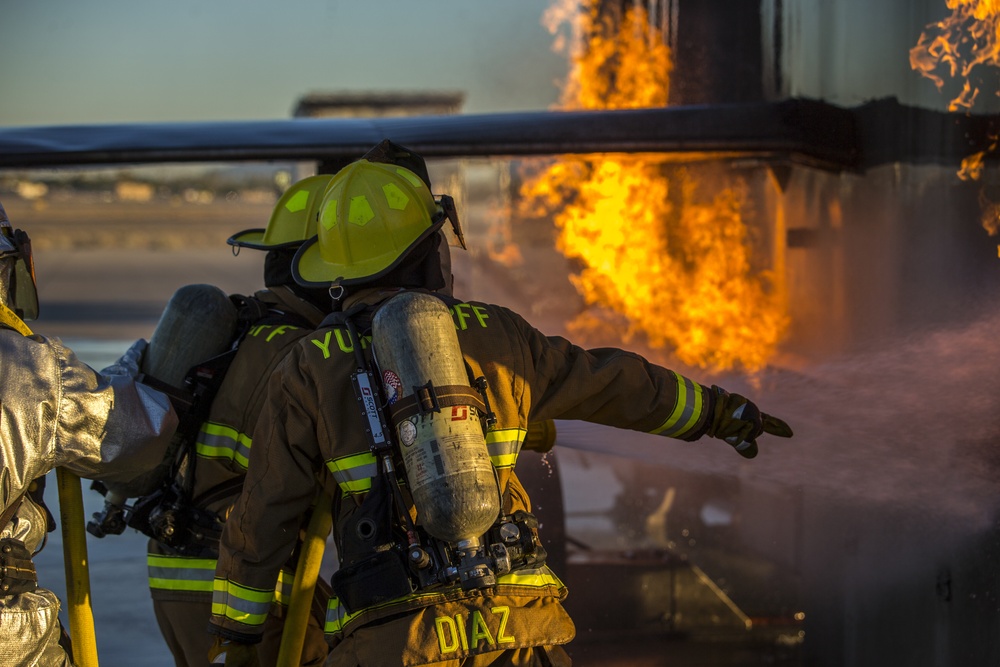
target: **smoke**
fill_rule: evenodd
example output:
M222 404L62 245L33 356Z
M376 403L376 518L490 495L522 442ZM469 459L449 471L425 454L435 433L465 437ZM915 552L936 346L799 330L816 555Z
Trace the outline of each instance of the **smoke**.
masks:
M868 351L795 370L772 368L754 377L717 378L711 381L752 398L762 409L790 422L796 436L787 440L764 435L760 440L760 456L745 462L721 442L705 439L696 443L663 442L660 438L568 422L559 424L559 445L584 450L599 451L687 470L741 477L829 496L853 505L900 509L986 526L995 516L1000 500L996 481L1000 470L1000 378L994 369L1000 367L1000 345L995 332L1000 328L1000 307L973 322L911 335Z

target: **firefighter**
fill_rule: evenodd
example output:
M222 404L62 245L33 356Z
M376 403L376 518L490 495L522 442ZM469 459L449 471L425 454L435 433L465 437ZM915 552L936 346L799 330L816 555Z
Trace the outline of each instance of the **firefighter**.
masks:
M160 539L151 536L148 546L149 585L156 619L178 667L208 665L213 638L208 632L219 529L239 493L246 472L254 425L261 408L268 375L294 343L314 329L330 309L328 291L298 286L291 277L290 264L298 245L315 233L315 208L332 176L319 174L295 183L282 195L264 229L249 229L227 239L236 252L243 248L267 251L264 262L264 288L248 299L233 297L241 307L234 352L205 417L188 445L193 464L178 467L166 492L158 495L161 516L166 510L177 513L177 524L196 524L200 530L176 531ZM268 595L275 599L263 623L264 637L260 652L265 664L272 664L277 656L294 570L292 561L273 578ZM302 655L302 665L321 665L328 651L321 626L325 595L311 618Z
M424 180L410 170L361 159L337 172L320 207L318 235L299 248L292 265L295 279L304 286L330 288L336 298L335 311L316 331L302 338L271 377L266 402L256 428L248 480L223 533L216 579L212 626L238 657L226 665L253 665L252 645L260 640L265 590L294 545L294 533L315 494L315 484L334 485L334 535L339 561L325 623L331 652L325 664L340 667L371 665L569 665L563 646L574 638L575 627L561 603L568 589L547 566L529 500L514 470L529 422L557 419L582 420L686 440L708 436L723 439L745 457L754 458L762 433L791 437L791 429L742 396L707 386L620 349L585 350L562 338L544 335L511 310L491 304L460 300L453 295L446 227L464 244L452 200L433 197ZM381 382L379 401L359 410L371 382ZM449 422L478 427L455 436ZM438 377L436 367L448 365L451 375ZM491 468L485 476L479 463L485 455ZM443 306L447 325L439 324Z
M29 236L13 227L0 204L0 362L5 373L0 395L3 414L0 424L2 471L0 475L0 499L3 508L0 520L0 621L0 663L7 665L71 665L71 661L58 618L60 603L55 593L39 587L31 557L40 550L54 522L42 499L45 474L58 466L83 477L110 481L131 479L163 457L177 424L177 416L167 396L136 381L146 341L139 340L113 365L99 373L82 362L57 340L33 334L24 321L37 318L38 306Z

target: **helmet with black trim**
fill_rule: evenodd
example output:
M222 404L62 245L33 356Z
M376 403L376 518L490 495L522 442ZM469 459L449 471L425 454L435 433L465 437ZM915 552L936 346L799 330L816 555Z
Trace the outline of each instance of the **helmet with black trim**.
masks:
M268 250L297 247L306 240L316 234L318 208L323 199L323 194L333 178L332 174L322 174L307 177L291 185L282 195L276 205L265 228L248 229L233 235L226 242L237 249L246 247L261 250Z
M317 236L308 240L301 246L292 263L293 276L300 285L311 287L349 287L369 284L385 276L401 265L414 250L440 231L445 222L450 220L457 236L461 239L460 228L451 197L443 196L435 201L425 177L399 164L361 159L341 169L333 178L325 192L319 210ZM450 267L441 266L449 272L446 283L450 285ZM440 243L448 244L440 234Z

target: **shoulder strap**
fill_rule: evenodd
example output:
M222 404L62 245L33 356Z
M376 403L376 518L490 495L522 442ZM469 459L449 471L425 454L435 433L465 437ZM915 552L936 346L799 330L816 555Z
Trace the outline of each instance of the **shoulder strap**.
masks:
M17 314L0 301L0 326L16 331L25 336L32 336L32 331L21 319Z
M20 506L26 494L22 493L8 506L0 516L0 530L4 530L7 526L13 518Z
M313 325L305 316L286 310L279 304L268 303L255 296L234 294L229 297L237 308L239 327L238 341L251 326L262 324L287 324L305 328L312 329Z

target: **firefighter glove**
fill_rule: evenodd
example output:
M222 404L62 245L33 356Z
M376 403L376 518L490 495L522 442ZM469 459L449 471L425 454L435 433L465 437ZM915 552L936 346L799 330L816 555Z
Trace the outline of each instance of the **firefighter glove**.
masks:
M758 452L756 438L765 433L787 438L793 435L791 428L784 421L762 412L753 402L738 394L732 394L717 386L712 385L711 390L714 406L711 422L707 432L709 436L722 439L735 448L740 455L746 458L754 458Z
M127 351L111 365L103 369L101 373L105 375L135 377L139 374L142 359L148 347L148 342L143 339L138 339L130 346Z
M208 653L209 663L215 665L223 665L227 667L260 667L256 645L237 642L221 637L216 637L214 642Z

